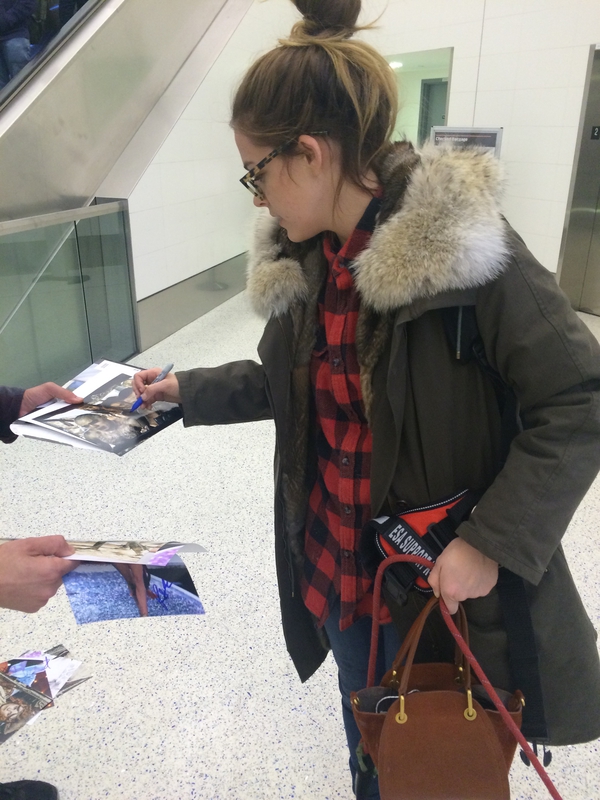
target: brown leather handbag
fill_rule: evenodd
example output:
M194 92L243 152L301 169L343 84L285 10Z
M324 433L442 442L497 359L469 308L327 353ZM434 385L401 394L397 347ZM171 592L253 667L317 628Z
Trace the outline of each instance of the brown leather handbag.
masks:
M522 694L493 689L469 650L467 621L463 608L459 608L457 629L444 603L432 597L409 631L392 666L378 687L373 686L378 634L381 581L385 568L397 560L415 558L408 556L393 556L380 564L375 585L372 634L368 687L350 695L354 716L363 738L363 747L369 753L378 771L381 800L510 800L508 774L518 740L552 795L557 800L561 798L519 730L524 702ZM455 663L414 664L414 657L428 616L438 605L457 642ZM471 666L480 680L472 678Z

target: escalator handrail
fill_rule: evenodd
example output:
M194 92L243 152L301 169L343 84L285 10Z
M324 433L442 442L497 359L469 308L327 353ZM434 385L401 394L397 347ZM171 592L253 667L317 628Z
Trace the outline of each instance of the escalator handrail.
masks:
M103 216L128 209L128 204L126 200L112 200L108 202L103 202L75 209L61 211L4 221L0 221L0 236L17 233L40 228L72 222L77 222L81 220Z

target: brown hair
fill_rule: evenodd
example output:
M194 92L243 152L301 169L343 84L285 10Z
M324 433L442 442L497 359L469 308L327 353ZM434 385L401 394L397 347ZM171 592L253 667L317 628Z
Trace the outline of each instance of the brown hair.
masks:
M259 145L276 147L303 134L324 131L339 144L341 152L341 176L362 187L364 173L376 164L394 129L398 105L396 81L389 64L374 48L364 42L350 39L357 30L365 29L356 25L361 8L361 0L291 0L305 18L294 25L288 38L280 40L278 46L261 57L250 67L236 93L233 104L231 126Z

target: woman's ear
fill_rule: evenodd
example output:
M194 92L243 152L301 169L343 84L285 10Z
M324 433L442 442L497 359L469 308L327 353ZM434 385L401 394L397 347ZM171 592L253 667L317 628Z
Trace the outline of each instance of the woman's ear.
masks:
M299 151L301 155L305 156L308 164L319 170L323 168L326 159L326 155L324 151L325 145L323 140L310 135L304 134L299 137L297 142Z

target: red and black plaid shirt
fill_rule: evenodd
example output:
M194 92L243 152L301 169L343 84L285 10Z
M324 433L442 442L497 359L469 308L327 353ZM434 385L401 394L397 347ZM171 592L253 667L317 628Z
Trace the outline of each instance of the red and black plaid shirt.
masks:
M340 629L344 630L361 616L372 612L372 581L358 560L357 551L361 529L370 518L370 484L372 437L365 416L356 346L356 329L360 298L354 284L351 263L368 245L381 203L381 195L371 201L357 226L342 248L336 253L330 237L324 240L324 251L329 263L328 277L318 302L319 328L310 366L317 425L318 475L310 496L306 528L304 573L302 580L302 593L305 604L322 626L339 595L340 599Z

